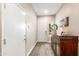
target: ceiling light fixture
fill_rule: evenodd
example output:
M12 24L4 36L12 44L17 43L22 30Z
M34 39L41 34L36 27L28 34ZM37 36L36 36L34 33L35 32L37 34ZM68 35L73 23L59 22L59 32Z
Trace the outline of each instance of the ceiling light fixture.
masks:
M48 10L44 10L44 13L47 14L48 14Z
M21 11L24 16L26 15L26 12L25 11Z

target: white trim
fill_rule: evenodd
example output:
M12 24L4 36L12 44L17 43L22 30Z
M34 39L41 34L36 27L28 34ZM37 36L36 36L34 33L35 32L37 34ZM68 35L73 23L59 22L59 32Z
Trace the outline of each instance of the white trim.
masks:
M35 43L27 54L26 56L29 56L32 51L36 45L37 44L37 40L36 43Z
M39 41L37 42L42 42L51 43L51 41Z

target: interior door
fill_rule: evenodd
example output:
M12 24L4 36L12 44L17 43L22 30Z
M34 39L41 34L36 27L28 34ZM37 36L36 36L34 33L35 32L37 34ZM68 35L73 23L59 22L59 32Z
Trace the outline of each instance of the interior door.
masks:
M3 42L2 55L7 56L24 56L25 54L25 42L24 38L25 40L24 34L25 36L25 16L21 13L21 9L15 4L4 4L3 13L4 18L2 19L3 21L3 34L4 32Z

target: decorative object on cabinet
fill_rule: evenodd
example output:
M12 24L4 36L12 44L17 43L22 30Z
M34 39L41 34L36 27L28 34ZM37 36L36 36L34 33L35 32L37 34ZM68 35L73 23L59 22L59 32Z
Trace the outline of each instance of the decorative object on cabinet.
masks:
M59 28L58 27L56 24L51 25L53 24L49 24L49 32L55 31Z

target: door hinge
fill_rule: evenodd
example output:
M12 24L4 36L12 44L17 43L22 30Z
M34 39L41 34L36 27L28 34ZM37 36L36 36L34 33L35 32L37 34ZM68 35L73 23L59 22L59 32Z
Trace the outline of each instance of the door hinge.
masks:
M4 2L4 8L6 8L6 4Z

